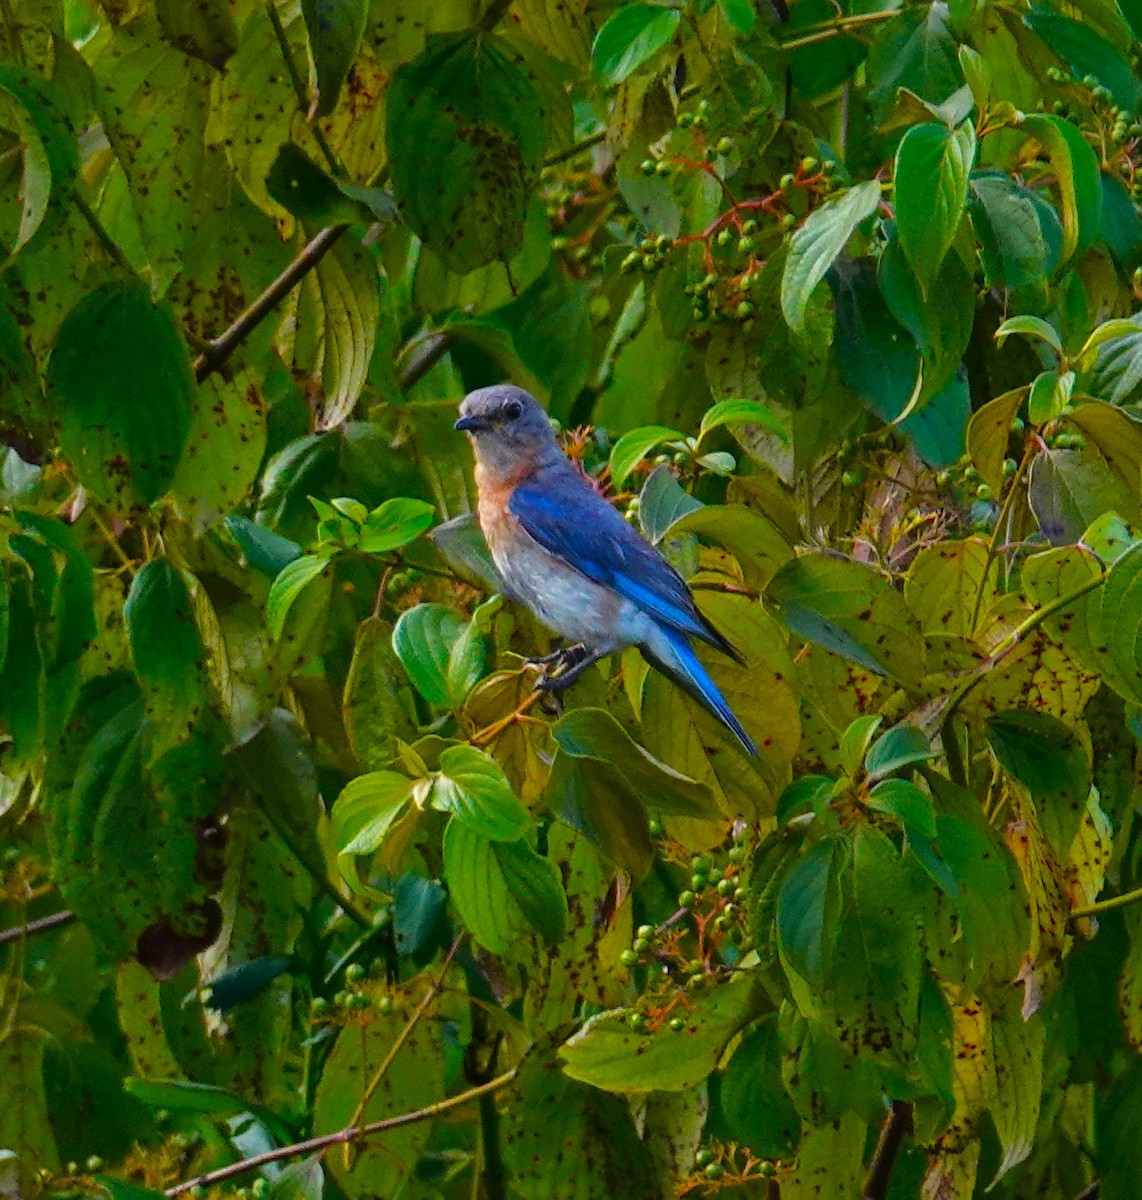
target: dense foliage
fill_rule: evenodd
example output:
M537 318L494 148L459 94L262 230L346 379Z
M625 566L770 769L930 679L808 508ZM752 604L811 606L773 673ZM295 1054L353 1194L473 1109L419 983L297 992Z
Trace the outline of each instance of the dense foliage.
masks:
M6 448L0 480L0 1193L137 1199L196 1186L211 1197L586 1200L677 1196L962 1198L1142 1196L1142 843L1135 819L1142 712L1142 84L1139 1L674 0L1 0L0 5L0 428ZM473 520L470 448L451 425L466 390L508 378L533 390L559 424L568 450L690 580L703 610L748 659L708 664L761 751L755 760L632 651L589 671L556 708L532 688L551 636L496 594L496 576Z

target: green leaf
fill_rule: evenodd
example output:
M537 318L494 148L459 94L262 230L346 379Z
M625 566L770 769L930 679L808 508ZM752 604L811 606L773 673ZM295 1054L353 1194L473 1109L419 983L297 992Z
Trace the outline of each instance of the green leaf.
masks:
M464 924L478 943L491 953L499 955L507 954L515 941L524 931L524 917L507 884L506 873L496 852L496 844L484 837L474 825L454 817L448 822L443 839L443 863L450 896Z
M895 159L895 198L896 222L903 251L916 272L922 292L926 293L938 274L942 263L951 246L967 203L968 177L975 155L975 130L969 120L954 131L939 123L931 122L913 126L900 142Z
M367 553L384 553L401 548L417 538L431 526L435 513L433 506L422 500L403 498L391 498L368 514L362 526L359 548Z
M598 1013L561 1046L559 1053L567 1076L618 1094L637 1094L654 1091L680 1091L695 1086L715 1069L725 1045L757 1010L756 982L743 972L695 997L687 1009L687 1027L678 1035L671 1031L632 1031L625 1010Z
M1043 319L1030 315L1019 315L1006 319L993 334L1000 348L1008 336L1015 333L1020 333L1037 338L1045 343L1059 356L1063 356L1063 347L1057 331Z
M834 843L823 840L801 859L785 879L778 897L776 915L777 939L783 965L812 987L823 988L826 984L837 932L834 926L836 898L831 882L834 858Z
M357 1120L363 1123L394 1117L438 1102L445 1092L445 1052L442 1026L436 1021L410 1022L415 996L399 996L393 1016L362 1025L352 1024L341 1029L321 1068L313 1104L313 1126L315 1134L335 1133ZM346 1196L395 1196L406 1182L412 1183L414 1172L434 1127L430 1120L388 1130L383 1140L364 1142L350 1158L335 1152L323 1160ZM365 1091L391 1054L391 1065L378 1079L360 1114L356 1111Z
M40 1185L39 1170L44 1167L59 1169L59 1158L51 1125L44 1085L43 1062L46 1037L42 1031L30 1026L18 1026L0 1041L0 1095L5 1100L0 1112L0 1138L4 1148L14 1153L16 1161L11 1165L0 1160L0 1179L5 1179L7 1170L12 1170L12 1195L32 1195Z
M428 536L449 565L464 578L486 589L503 594L507 589L491 557L475 514L466 513L435 527Z
M872 741L883 722L883 718L880 714L870 713L851 722L844 731L840 740L840 751L841 761L846 773L850 777L855 777L863 766L864 760Z
M135 282L105 284L83 298L63 322L48 369L48 391L59 432L59 444L82 482L100 497L119 507L151 503L166 491L174 479L190 426L194 381L188 352L169 305L154 305L144 284Z
M156 559L144 565L133 579L123 612L134 667L143 689L146 719L155 727L156 745L165 748L187 738L205 702L204 647L196 622L190 591L184 575L166 559Z
M502 768L486 753L471 745L450 746L441 754L438 774L434 777L431 801L434 808L454 815L489 841L515 842L533 825L530 814L516 796Z
M914 685L923 677L924 650L918 623L900 595L876 572L856 562L817 554L805 554L782 567L766 587L766 598L775 605L781 619L795 633L872 670Z
M762 402L746 399L730 399L718 402L708 409L702 417L699 435L699 441L710 431L724 426L753 425L772 433L782 441L789 441L788 431L782 421Z
M880 183L868 181L845 191L814 210L793 236L781 284L781 307L787 323L796 331L804 330L810 295L840 254L848 240L858 226L877 211L881 198Z
M558 863L536 853L524 838L511 842L499 841L493 842L493 851L501 869L509 892L528 924L538 933L545 944L550 946L560 941L565 934L569 917L568 903Z
M937 832L935 811L931 798L914 784L906 780L896 779L886 779L878 783L869 793L867 803L868 807L884 814L895 817L906 831L913 832L930 841L936 837Z
M757 21L757 14L752 4L747 0L719 0L719 4L729 24L739 33L748 34L754 29Z
M1040 1127L1041 1100L1044 1093L1044 1059L1046 1032L1041 1013L1024 1021L1009 1003L1007 1013L997 1013L991 1024L992 1048L996 1079L996 1093L989 1106L1003 1153L991 1187L1032 1154Z
M1037 283L1051 276L1058 264L1062 241L1062 230L1053 208L1034 193L1005 174L978 172L971 177L970 215L980 243L981 259L987 281L992 286L1015 288Z
M294 340L294 365L320 380L323 397L317 428L332 429L350 418L366 382L381 316L380 287L377 261L369 250L351 238L340 238L302 281L299 304L299 323L308 336Z
M618 84L636 71L673 40L681 22L681 11L644 3L623 5L611 13L597 34L592 49L592 68L608 86Z
M1142 626L1136 618L1142 604L1142 542L1132 547L1113 564L1103 585L1093 593L1087 605L1087 626L1089 639L1096 657L1097 669L1108 686L1132 703L1142 703Z
M547 143L547 113L523 57L509 43L493 35L434 35L423 55L396 71L386 97L390 167L395 197L406 222L450 269L463 273L499 258L511 258L522 248L524 219L530 190L539 173Z
M296 543L276 533L265 526L243 517L231 516L224 523L250 564L271 578L276 577L282 569L301 555L301 547Z
M661 1200L663 1193L651 1170L649 1155L626 1100L567 1077L553 1058L536 1051L525 1058L512 1091L508 1093L501 1124L504 1160L510 1172L512 1193L524 1200L594 1200L605 1195L610 1200Z
M574 710L564 715L552 728L552 735L560 751L576 759L589 759L608 764L622 776L634 795L641 796L652 809L664 815L711 817L718 815L719 809L707 786L674 770L635 742L610 714L601 709L588 707Z
M865 758L865 767L871 780L881 779L904 767L927 761L935 756L926 734L914 725L899 724L885 732L870 749Z
M428 703L438 709L461 703L470 688L483 676L483 640L464 638L469 626L458 613L439 604L420 604L402 614L393 630L393 649L413 684Z
M650 540L657 543L671 526L687 515L702 508L702 504L682 488L675 473L667 465L660 465L653 470L646 480L640 493L639 521L643 531Z
M1028 391L1026 387L1019 387L989 401L973 414L968 426L967 437L968 452L982 479L997 492L1001 489L1003 479L1003 463L1006 457L1012 423Z
M403 814L411 800L413 781L393 771L372 771L351 781L341 792L333 806L331 814L331 836L338 855L370 854L382 849L386 837Z
M313 112L318 117L327 116L336 106L340 91L352 65L365 28L369 10L368 0L301 0L317 82L317 102Z
M1023 118L1019 127L1038 141L1051 161L1056 174L1062 203L1063 223L1062 256L1065 261L1083 252L1098 236L1101 220L1102 191L1097 161L1093 151L1081 132L1064 118L1037 114Z
M973 635L978 615L988 613L995 598L996 590L987 544L982 538L975 537L923 547L913 560L905 578L904 595L909 608L918 616L926 633L944 634L969 638ZM1002 428L1002 449L1006 449L1006 426Z
M238 33L230 0L156 0L156 8L159 24L165 39L190 57L197 58L215 68L221 68L238 47Z
M272 638L277 639L281 637L289 610L302 592L312 581L320 576L331 577L332 565L327 557L315 555L304 555L289 562L274 578L266 603L266 623Z
M609 462L612 481L615 487L621 488L636 465L643 460L650 451L663 442L682 440L684 435L678 431L664 426L651 426L632 430L621 436L612 448Z
M247 496L256 479L266 449L267 417L265 398L249 373L241 372L229 378L217 372L196 387L191 403L190 425L185 449L171 483L171 492L183 515L201 529L236 509ZM276 536L265 530L265 538Z
M659 533L661 538L670 540L690 535L728 550L737 560L746 584L755 587L763 587L780 567L793 557L793 549L786 537L770 520L750 508L736 505L706 505L685 513Z
M734 1136L760 1157L774 1159L788 1158L800 1139L801 1121L782 1083L781 1070L782 1048L778 1033L776 1014L764 1018L745 1034L719 1078L720 1107Z

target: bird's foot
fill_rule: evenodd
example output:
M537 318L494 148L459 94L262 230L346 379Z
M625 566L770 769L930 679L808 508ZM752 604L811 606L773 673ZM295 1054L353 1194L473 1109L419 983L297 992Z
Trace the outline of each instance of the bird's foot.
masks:
M579 643L568 647L561 647L546 655L529 658L525 660L525 665L529 666L560 669L565 669L571 666L581 657L586 654L586 648Z

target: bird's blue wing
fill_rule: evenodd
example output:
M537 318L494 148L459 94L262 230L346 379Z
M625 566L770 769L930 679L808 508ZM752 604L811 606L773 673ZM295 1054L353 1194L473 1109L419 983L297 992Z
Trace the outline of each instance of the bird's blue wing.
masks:
M590 579L614 591L666 626L723 647L725 643L698 613L687 586L671 565L602 498L569 466L564 470L546 472L543 481L529 480L515 488L507 508L526 532L547 551L570 564Z

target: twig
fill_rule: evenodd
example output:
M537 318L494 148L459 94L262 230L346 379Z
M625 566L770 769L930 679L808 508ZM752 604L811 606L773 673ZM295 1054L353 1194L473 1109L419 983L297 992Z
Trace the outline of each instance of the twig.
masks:
M422 379L443 356L456 340L456 335L448 330L443 330L426 338L410 352L407 360L399 371L398 381L402 390L406 390Z
M518 1072L517 1066L487 1083L418 1110L373 1122L359 1127L349 1126L334 1133L320 1136L262 1153L185 1181L167 1189L164 1194L168 1197L178 1196L196 1187L205 1187L230 1179L267 1164L323 1150L334 1145L351 1143L375 1134L430 1119L500 1090L513 1082Z
M913 1129L913 1106L910 1102L894 1100L881 1132L862 1191L863 1200L886 1200L893 1171L905 1138Z
M13 927L0 931L0 946L71 924L77 919L75 913L69 910L63 910L56 913L30 921L25 924Z
M221 335L209 342L194 364L196 379L200 383L216 371L261 321L277 306L311 269L315 267L346 229L347 225L338 225L321 230L286 268Z
M461 934L454 941L445 958L439 974L430 986L410 1018L393 1043L385 1057L365 1089L350 1119L350 1124L354 1125L359 1121L376 1090L387 1074L393 1062L432 1003L441 993L444 980L463 939Z
M1070 920L1078 919L1098 914L1128 905L1142 899L1142 888L1137 888L1120 895L1075 908L1071 911Z
M818 43L855 30L867 25L890 19L899 15L900 9L891 9L851 15L811 26L800 32L800 36L779 42L781 49L791 50Z
M105 251L119 267L133 276L135 272L122 250L111 236L94 210L77 188L72 194L75 204Z
M266 0L267 12L293 87L300 111L304 115L310 110L310 99L307 85L302 79L294 61L275 0ZM341 165L325 137L319 125L315 122L310 122L309 127L331 171L336 174L340 171Z

